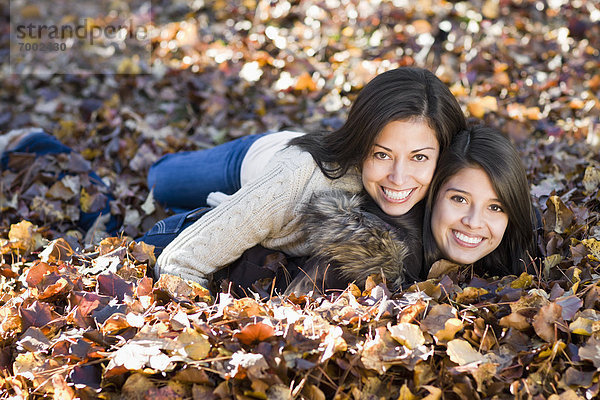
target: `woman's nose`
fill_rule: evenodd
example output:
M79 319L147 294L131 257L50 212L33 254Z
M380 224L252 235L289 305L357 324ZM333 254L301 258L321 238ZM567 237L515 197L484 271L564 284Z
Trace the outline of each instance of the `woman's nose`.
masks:
M470 207L467 213L463 216L462 221L465 225L471 228L477 228L481 227L483 223L483 219L481 211L476 207Z
M406 182L410 173L407 166L404 162L400 161L396 161L393 166L388 176L389 180L393 183L400 186Z

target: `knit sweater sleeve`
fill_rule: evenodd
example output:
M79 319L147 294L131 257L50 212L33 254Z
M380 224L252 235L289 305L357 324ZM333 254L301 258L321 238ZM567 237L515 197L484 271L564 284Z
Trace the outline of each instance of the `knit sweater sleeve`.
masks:
M157 260L156 272L170 274L204 283L209 275L240 257L245 250L277 235L294 217L294 209L302 199L304 189L314 170L314 163L288 162L284 159L277 162L268 169L265 174L244 186L237 192L183 231L167 246Z

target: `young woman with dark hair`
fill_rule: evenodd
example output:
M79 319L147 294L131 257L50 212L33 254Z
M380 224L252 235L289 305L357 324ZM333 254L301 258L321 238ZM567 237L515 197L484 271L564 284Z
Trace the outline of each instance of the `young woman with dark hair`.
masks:
M231 196L207 198L212 205L224 200L199 218L203 211L195 211L166 223L160 223L141 239L154 245L168 242L157 262L155 274L167 273L206 283L211 274L239 258L244 251L258 244L294 256L308 255L307 238L310 233L301 229L300 212L315 193L337 190L358 193L364 190L385 214L395 216L406 214L425 197L435 169L439 153L449 144L454 134L465 128L465 120L459 105L445 84L427 70L407 67L384 72L373 79L362 89L350 110L347 120L341 128L331 133L298 135L288 143L277 142L282 149L258 166L249 166L256 174L245 183L240 181L238 167L224 169L233 175L231 187L221 191ZM247 158L260 159L253 148L278 132L257 139L249 146L241 146L221 155L222 160L241 160L242 167ZM189 185L202 185L205 176L214 170L220 173L224 168L198 163ZM164 182L155 179L160 160L149 179L156 193L166 191L157 187L167 188L180 173L162 174ZM171 168L182 171L184 167L177 167L177 154L170 159Z

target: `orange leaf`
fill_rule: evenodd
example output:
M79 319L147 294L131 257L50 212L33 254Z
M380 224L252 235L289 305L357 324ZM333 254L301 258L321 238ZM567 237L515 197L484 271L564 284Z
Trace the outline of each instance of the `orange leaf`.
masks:
M250 324L244 327L240 332L235 334L234 337L241 341L243 344L250 345L254 343L261 342L275 335L275 329L271 326L260 322L255 324Z

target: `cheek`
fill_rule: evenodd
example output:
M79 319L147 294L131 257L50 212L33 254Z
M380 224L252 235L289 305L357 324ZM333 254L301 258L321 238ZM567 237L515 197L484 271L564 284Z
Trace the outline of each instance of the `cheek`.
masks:
M494 227L495 233L498 238L498 242L500 242L506 232L507 227L508 223L508 218L500 218L495 222Z
M381 171L380 173L380 168L375 161L371 160L364 163L363 162L361 174L363 185L367 186L368 184L372 184L376 181L380 179Z
M418 178L419 184L420 182L423 186L428 187L431 183L435 170L435 163L427 163L431 165L426 166L420 170L419 171L416 175Z
M436 242L440 247L440 241L442 236L445 229L446 222L444 220L443 216L445 215L444 210L443 204L438 201L434 206L431 217L431 229Z

